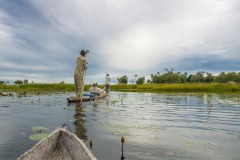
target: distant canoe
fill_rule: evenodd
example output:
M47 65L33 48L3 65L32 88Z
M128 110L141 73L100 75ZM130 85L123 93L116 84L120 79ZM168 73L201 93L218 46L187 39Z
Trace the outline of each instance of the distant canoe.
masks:
M105 94L99 95L85 94L83 94L82 102L83 101L84 102L93 101L97 100L102 99L108 96L108 95L106 92ZM67 97L68 103L80 102L80 100L76 100L76 98L74 97L69 97L68 99Z
M9 95L1 92L0 91L0 96L7 96Z
M79 139L76 135L68 131L64 128L58 128L54 131L50 134L50 135L39 142L32 148L19 157L17 160L97 160L95 156L92 153L87 147L83 141Z

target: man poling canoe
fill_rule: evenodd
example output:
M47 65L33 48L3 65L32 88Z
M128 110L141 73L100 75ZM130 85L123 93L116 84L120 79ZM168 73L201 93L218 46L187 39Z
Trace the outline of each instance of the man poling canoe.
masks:
M81 56L77 57L76 66L74 74L74 80L76 95L76 101L82 102L82 98L83 94L85 79L86 71L88 67L88 61L86 55L87 57L87 53L89 53L89 50L86 51L82 50L81 49L80 55Z

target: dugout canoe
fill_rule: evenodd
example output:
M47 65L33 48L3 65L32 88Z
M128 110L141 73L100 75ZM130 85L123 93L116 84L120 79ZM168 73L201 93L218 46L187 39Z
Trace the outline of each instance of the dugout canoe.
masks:
M83 96L82 101L85 102L93 101L97 100L102 99L108 96L108 94L106 93L101 95L87 94L83 94ZM69 103L80 102L80 100L76 100L76 98L74 97L69 97L67 98L68 102Z
M57 128L57 129L50 134L50 135L39 142L29 150L19 157L17 160L97 160L96 158L88 148L83 141L79 139L76 135L68 131L64 128Z
M0 92L0 96L7 96L9 95L2 92Z

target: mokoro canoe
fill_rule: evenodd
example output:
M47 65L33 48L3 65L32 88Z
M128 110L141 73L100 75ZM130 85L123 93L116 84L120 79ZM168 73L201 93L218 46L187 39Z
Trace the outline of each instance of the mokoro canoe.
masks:
M108 96L108 94L106 93L101 95L89 94L83 94L83 98L82 101L84 102L93 101L97 100L102 99ZM76 100L76 98L74 97L69 97L68 99L67 97L68 103L80 102L80 100Z
M0 96L7 96L9 95L1 92L0 91Z
M64 128L58 128L54 131L50 134L50 135L39 142L32 148L19 157L17 160L97 160L95 156L92 153L87 147L83 141L79 139L76 135L68 131Z

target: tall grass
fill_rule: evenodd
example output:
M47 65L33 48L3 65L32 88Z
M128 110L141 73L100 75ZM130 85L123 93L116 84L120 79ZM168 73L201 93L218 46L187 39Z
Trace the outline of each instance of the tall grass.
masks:
M209 84L203 83L196 83L192 84L193 83L189 84L151 84L135 85L122 85L124 84L118 85L113 85L111 86L111 90L118 91L137 91L160 92L180 92L189 93L187 92L194 93L204 93L202 92L211 93L240 93L240 85L238 84L233 84L213 83Z
M3 92L52 92L69 91L74 91L75 89L73 84L24 84L20 85L1 85L0 87L0 91Z
M151 92L159 92L157 93L166 92L176 92L176 93L180 92L189 93L187 92L194 93L204 93L202 92L211 93L240 93L240 84L233 84L213 83L209 84L203 83L199 83L191 84L193 83L189 84L145 84L141 85L133 84L120 84L112 85L111 84L110 89L114 91L130 91ZM75 91L75 89L74 84L24 84L20 85L0 85L0 92L54 92L65 92L63 91L70 92ZM91 85L85 85L84 90L87 91ZM101 85L98 87L102 88L105 86Z

